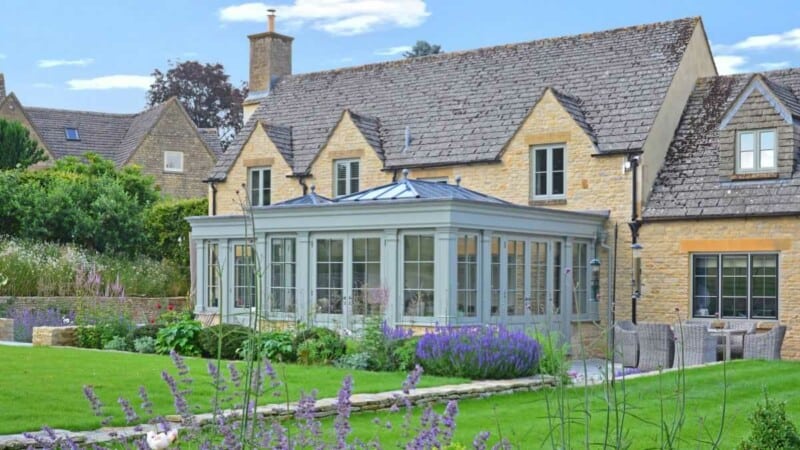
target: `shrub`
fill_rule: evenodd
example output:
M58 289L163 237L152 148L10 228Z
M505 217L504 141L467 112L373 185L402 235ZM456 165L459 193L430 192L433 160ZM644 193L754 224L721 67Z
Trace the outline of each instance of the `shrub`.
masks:
M132 342L143 337L150 337L154 339L156 338L158 333L162 326L157 324L148 324L141 326L137 327L132 330L129 335L129 340Z
M540 349L539 344L532 338L520 331L511 331L503 326L476 326L474 327L438 327L432 332L428 332L420 339L416 355L426 373L434 375L458 376L473 379L506 379L533 375L537 372Z
M403 340L394 348L394 358L397 363L397 370L405 371L409 371L413 370L417 363L416 354L420 337L413 337L413 336Z
M199 336L198 342L203 355L207 357L219 357L223 359L237 359L237 351L250 336L252 333L251 329L245 326L236 324L222 324L202 329ZM221 336L221 347L219 347L220 341Z
M130 347L129 343L126 338L119 336L115 336L102 346L106 350L129 351L131 347Z
M550 375L557 377L567 377L567 371L569 366L567 360L570 345L566 342L562 342L562 337L556 332L545 333L536 331L532 337L541 345L541 350L539 364L539 373Z
M184 217L206 215L208 211L208 202L206 198L199 199L165 200L154 204L145 215L145 227L149 242L148 254L154 257L167 259L188 270L189 264L189 240L190 226Z
M79 326L76 330L76 338L78 347L85 348L91 348L98 349L102 348L100 333L94 326L88 325L90 326Z
M31 342L33 328L40 326L65 326L74 324L75 313L71 312L63 313L60 309L50 308L45 310L31 309L21 309L15 308L10 311L9 317L14 320L14 340L20 342Z
M370 366L370 355L366 353L361 352L359 353L347 354L340 357L333 362L334 367L357 370L367 370Z
M158 332L156 340L156 352L163 354L169 354L171 350L175 350L178 354L189 356L200 356L202 352L198 341L202 328L200 322L190 319L185 318L164 327Z
M156 341L154 337L148 336L143 336L133 340L133 347L136 352L141 353L155 353L155 347Z
M292 362L297 359L297 355L293 340L295 336L291 330L285 330L283 331L273 331L260 334L252 337L243 343L238 352L239 356L248 360L252 358L251 352L255 349L260 352L260 356L273 361L288 362Z
M297 357L298 361L304 364L328 364L334 361L346 353L346 342L334 331L326 328L318 327L311 327L299 331L295 337L294 344L297 351Z
M765 401L763 406L760 402L748 420L753 426L751 435L742 442L738 448L743 450L776 449L800 449L800 437L795 426L786 415L785 402L770 402L769 398L765 391Z
M372 317L367 320L364 330L364 335L360 345L360 352L367 355L369 362L368 367L370 370L385 371L394 371L400 369L400 364L396 357L396 349L401 346L402 342L411 335L411 331L399 327L395 328L388 325L385 320L379 317Z

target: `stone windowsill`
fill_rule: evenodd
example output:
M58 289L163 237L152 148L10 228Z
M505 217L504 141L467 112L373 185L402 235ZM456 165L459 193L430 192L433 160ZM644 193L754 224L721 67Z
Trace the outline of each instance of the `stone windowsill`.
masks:
M529 200L529 206L547 206L566 205L568 200L561 198L563 199L550 199L532 200L534 199Z
M762 172L758 173L747 173L735 174L731 175L731 181L755 180L772 179L777 179L780 175L776 172Z

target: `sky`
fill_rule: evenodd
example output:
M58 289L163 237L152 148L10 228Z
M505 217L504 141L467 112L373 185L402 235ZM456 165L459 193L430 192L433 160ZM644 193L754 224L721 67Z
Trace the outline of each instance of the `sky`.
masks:
M441 45L446 52L581 33L692 16L702 16L720 74L800 67L800 11L795 0L724 1L720 0L641 0L631 1L563 0L557 1L523 0L271 0L266 3L229 0L1 0L0 11L0 72L5 74L7 91L14 91L24 105L111 112L134 112L145 108L145 96L153 69L168 70L170 62L191 60L222 64L236 85L248 77L248 34L266 31L266 8L277 9L277 32L293 36L293 68L295 74L397 59L418 39Z

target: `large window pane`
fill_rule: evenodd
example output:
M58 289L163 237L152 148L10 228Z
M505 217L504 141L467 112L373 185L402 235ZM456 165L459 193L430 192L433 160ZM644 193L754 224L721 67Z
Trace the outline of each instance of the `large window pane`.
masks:
M256 290L255 253L252 245L234 245L234 308L249 308L255 306Z
M532 315L545 315L547 312L547 283L548 245L546 242L535 242L531 242L530 261L531 304L530 307Z
M764 151L765 150L775 150L775 131L770 130L760 132L760 150Z
M718 312L718 255L699 255L694 257L694 264L693 313L695 317L714 317Z
M388 298L381 284L380 267L380 238L353 238L352 243L353 247L352 276L353 314L359 315L370 314L378 314L382 312L386 305Z
M432 236L416 235L405 235L403 244L404 248L403 282L404 290L403 294L404 300L404 315L410 316L432 317L434 313L434 292L435 282L434 277L435 273L434 260L434 240Z
M510 316L520 316L524 315L524 276L525 266L524 255L525 241L509 240L507 244L507 314Z
M477 317L477 279L478 273L477 254L478 240L477 236L466 235L459 236L457 244L457 306L459 315L466 317Z
M316 312L324 314L341 314L343 310L343 269L344 261L342 248L344 242L340 239L317 239L316 282Z
M296 287L295 268L295 240L292 238L273 238L271 241L271 260L270 269L271 273L270 298L270 312L291 313L295 312L295 291Z
M722 257L722 316L726 318L747 318L747 300L748 282L747 271L748 259L746 255L726 255Z
M752 293L751 316L755 318L778 318L778 268L777 255L752 255Z

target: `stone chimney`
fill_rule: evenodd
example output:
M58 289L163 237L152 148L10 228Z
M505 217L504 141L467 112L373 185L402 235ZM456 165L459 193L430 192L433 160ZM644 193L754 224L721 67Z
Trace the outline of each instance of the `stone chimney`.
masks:
M273 84L281 77L292 73L292 44L293 38L275 32L275 10L271 8L268 12L268 27L266 32L248 36L250 44L249 79L249 94L243 104L245 122L255 110L260 102L269 92Z
M6 92L4 74L0 72L0 103L6 96Z

